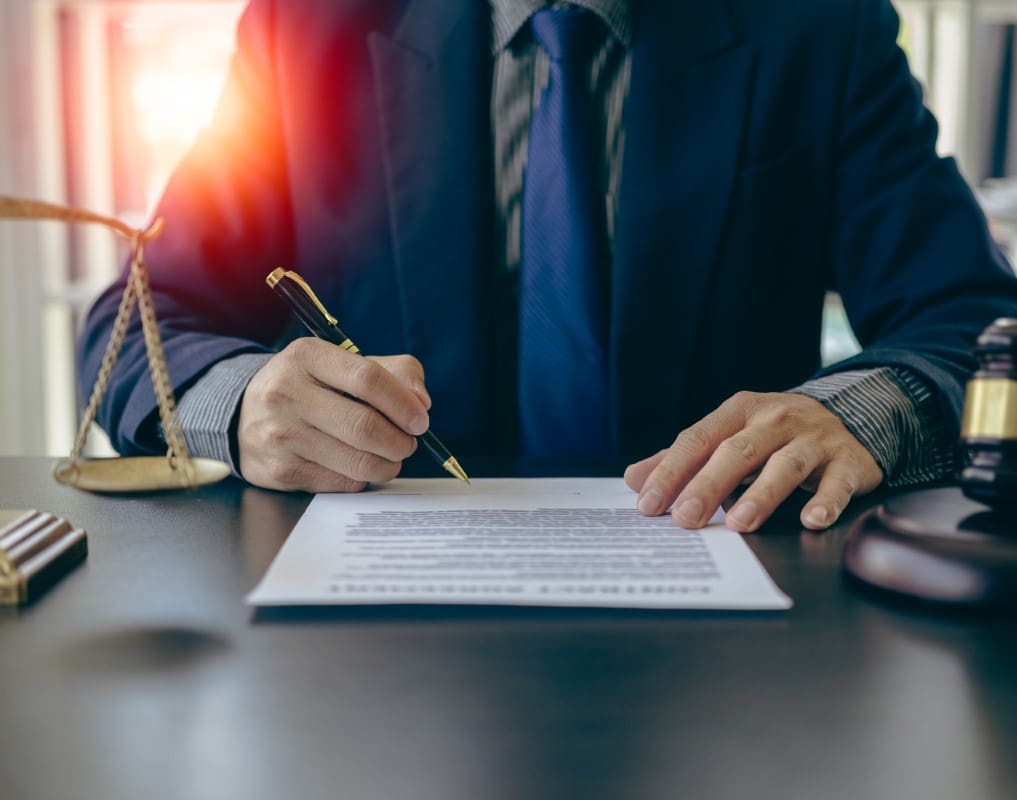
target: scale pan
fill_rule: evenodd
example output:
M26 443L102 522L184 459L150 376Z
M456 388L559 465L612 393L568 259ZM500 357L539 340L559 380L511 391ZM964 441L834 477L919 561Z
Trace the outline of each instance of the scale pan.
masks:
M181 466L173 467L166 456L146 456L96 459L74 463L66 460L58 462L53 469L53 478L62 484L89 491L115 493L142 492L194 488L215 483L229 476L231 471L228 465L216 460L204 458L190 458L190 467Z

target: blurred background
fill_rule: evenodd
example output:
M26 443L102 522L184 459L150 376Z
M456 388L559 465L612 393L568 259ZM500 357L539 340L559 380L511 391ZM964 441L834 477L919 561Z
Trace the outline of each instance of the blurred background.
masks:
M197 132L210 119L233 47L235 26L246 2L231 0L0 0L0 192L84 207L140 226L145 223L171 170ZM70 451L79 418L73 359L75 332L92 299L115 275L124 257L116 240L104 228L0 221L0 455L63 455ZM1017 242L1017 183L1005 180L1017 172L1017 87L1014 50L1017 0L895 0L903 19L901 42L941 124L939 151L955 156L967 180L977 190L1000 241L1013 252ZM828 298L823 348L826 361L841 359L857 348L836 297ZM111 453L101 434L89 441L92 454Z

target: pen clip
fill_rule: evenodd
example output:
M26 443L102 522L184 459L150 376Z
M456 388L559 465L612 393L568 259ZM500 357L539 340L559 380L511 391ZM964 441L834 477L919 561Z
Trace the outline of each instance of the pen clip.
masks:
M316 306L328 323L333 326L338 326L338 320L332 316L321 302L307 283L299 274L294 271L281 268L277 268L267 276L266 283L273 288L284 278L288 278L298 285L312 303Z

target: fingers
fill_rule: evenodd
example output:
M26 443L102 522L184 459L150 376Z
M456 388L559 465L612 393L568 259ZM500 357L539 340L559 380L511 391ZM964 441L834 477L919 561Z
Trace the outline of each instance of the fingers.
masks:
M415 436L427 430L430 399L423 385L423 369L417 360L407 355L374 360L351 354L323 341L300 339L268 361L251 380L241 400L237 432L240 470L247 481L271 489L319 491L358 491L368 483L390 481L400 472L401 462L417 449Z
M803 511L802 522L813 530L829 526L838 518L853 495L870 491L881 483L884 475L871 455L834 414L817 401L800 395L739 393L695 425L681 433L670 448L629 466L625 474L626 483L638 493L637 508L646 515L660 515L670 506L676 523L689 529L707 524L720 506L727 508L726 522L729 528L743 532L756 531L797 488L816 489L816 495ZM739 485L749 485L739 498L731 500Z
M303 491L315 493L352 493L361 491L369 484L339 474L320 465L297 458L279 459L267 463L263 472L259 470L250 476L245 475L246 479L253 484L281 491Z
M754 532L822 463L825 454L818 442L807 440L796 440L772 454L758 477L749 487L726 515L725 522L731 529L741 532Z
M309 376L325 387L346 393L377 410L407 433L415 436L423 434L429 427L428 410L418 396L401 380L376 360L356 355L321 341L305 338L293 342L286 351ZM420 367L418 380L423 381L423 371Z
M842 465L836 465L829 468L822 477L815 495L802 510L801 521L806 528L813 530L823 530L836 522L853 496L860 490L856 472Z
M777 427L757 425L745 429L721 442L702 469L692 478L681 492L674 506L673 517L678 524L684 527L698 528L706 524L725 500L730 496L746 477L765 464L757 484L769 470L777 470L779 449L787 440L787 434Z
M327 436L358 450L364 451L391 461L401 461L409 457L417 448L417 440L396 426L379 411L363 403L350 399L317 384L308 384L295 410L296 414L310 426Z
M401 468L401 462L394 462L353 447L306 426L295 426L292 430L280 433L277 428L269 428L264 435L271 440L264 448L267 456L254 464L244 476L250 481L273 489L290 490L344 492L359 491L369 483L382 483L395 479Z
M670 507L677 497L679 492L705 464L721 442L742 429L746 421L745 409L739 404L728 402L696 424L680 433L671 447L644 462L634 465L631 477L634 482L647 468L650 472L639 485L637 507L641 513L650 516L660 515Z

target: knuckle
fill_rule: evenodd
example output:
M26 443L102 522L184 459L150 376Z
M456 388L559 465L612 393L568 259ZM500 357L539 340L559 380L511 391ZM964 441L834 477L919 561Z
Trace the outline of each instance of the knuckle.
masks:
M842 440L839 444L829 449L831 461L837 461L849 467L854 470L861 468L866 456L872 456L851 434L847 434L852 438Z
M698 426L693 426L682 431L676 439L673 448L683 453L692 454L700 454L710 448L711 444L711 440L709 436L703 428ZM666 463L662 462L661 466Z
M415 357L411 355L400 355L396 363L399 369L404 373L413 375L417 377L423 378L424 374L424 369L422 363Z
M744 435L735 435L723 441L718 448L728 455L736 457L739 460L748 463L755 463L759 457L760 452L758 443L752 437Z
M361 445L371 442L377 434L378 424L376 415L365 407L359 405L354 407L353 411L348 415L345 426L346 435L352 444Z
M753 391L742 390L733 395L726 401L725 405L729 404L733 406L742 407L749 407L757 403L761 395Z
M804 480L810 472L808 460L803 453L796 450L785 450L777 451L772 458L777 461L777 465L781 467L782 471L789 473L799 479Z
M317 341L307 335L296 339L289 344L283 352L288 358L298 363L305 363L313 358L317 350Z
M351 365L349 374L350 390L359 397L363 397L372 393L379 381L379 370L384 369L372 361L365 358L359 358Z
M373 481L382 480L387 473L385 468L386 464L381 458L373 454L358 450L351 458L347 476L356 481Z
M290 489L302 487L306 474L305 464L293 459L278 459L271 462L267 471L271 480L279 486Z
M278 408L289 404L292 400L292 392L289 384L282 375L275 373L267 377L261 387L261 395L264 403L271 408Z
M772 423L781 428L795 430L799 427L801 418L800 411L796 406L785 402L774 404L770 415Z
M846 500L853 496L857 489L857 482L854 477L844 473L839 473L828 476L822 485L824 493L827 492L839 499Z
M261 433L261 437L265 445L269 448L277 451L285 449L290 443L293 437L291 430L287 426L274 422L269 422L263 426Z
M833 469L828 469L831 478L843 479L845 473L854 473L860 471L861 467L861 462L856 453L844 448L836 447L832 447L825 450L826 459Z

